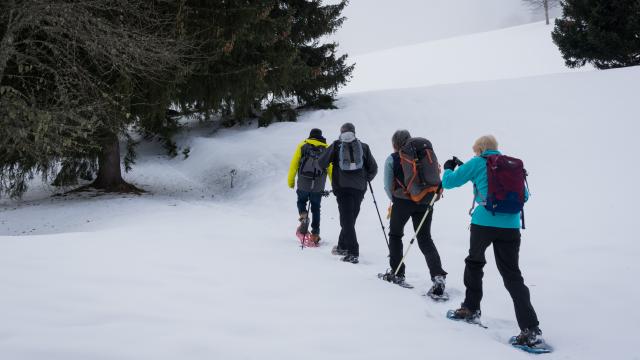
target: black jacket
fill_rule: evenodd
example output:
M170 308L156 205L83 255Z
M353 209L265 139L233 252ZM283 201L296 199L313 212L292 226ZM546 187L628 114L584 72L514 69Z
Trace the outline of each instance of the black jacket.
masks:
M340 168L337 149L341 142L338 140L332 143L325 151L319 160L320 167L327 168L332 162L333 166L333 171L331 181L333 190L338 191L343 188L347 188L359 190L366 190L368 182L373 180L377 174L378 168L377 164L371 153L369 146L361 141L363 153L363 168L355 171L344 171Z

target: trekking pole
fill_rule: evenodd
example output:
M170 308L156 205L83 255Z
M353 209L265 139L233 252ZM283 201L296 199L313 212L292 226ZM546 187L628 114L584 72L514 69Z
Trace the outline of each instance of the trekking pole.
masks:
M394 272L394 276L396 276L400 268L404 262L406 257L408 254L411 247L415 241L428 215L433 208L434 204L440 193L442 189L442 184L440 184L437 189L432 199L429 204L429 205L416 230L414 235L409 244L400 262Z
M384 227L377 203L373 190L370 180L368 183L372 196L373 200L379 219L383 233L388 249L390 248L389 242L387 236L385 227Z

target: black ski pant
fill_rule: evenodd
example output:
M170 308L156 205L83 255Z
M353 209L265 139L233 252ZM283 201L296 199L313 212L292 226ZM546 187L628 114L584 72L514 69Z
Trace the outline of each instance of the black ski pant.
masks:
M391 213L389 238L390 264L392 271L396 270L403 256L403 244L402 239L405 226L409 219L412 219L414 231L417 229L428 208L427 204L421 205L407 199L394 198ZM417 237L418 245L424 256L428 267L432 281L435 276L446 276L448 273L443 270L439 254L431 236L431 226L433 214L432 209L427 216ZM405 265L403 263L398 272L399 276L405 276Z
M297 206L299 214L307 212L307 202L310 201L310 210L312 214L307 214L308 217L312 215L311 228L311 233L318 235L320 234L320 214L322 195L320 192L310 192L301 190L297 190Z
M466 297L462 305L471 310L479 310L483 293L482 288L483 268L486 263L485 254L486 249L492 244L497 267L502 277L505 286L513 301L518 324L521 329L535 327L539 325L536 313L530 301L530 293L528 288L525 284L518 265L521 236L519 229L511 229L483 226L471 224L470 231L470 244L469 255L465 260L464 283L466 287Z
M356 235L355 224L360 211L360 207L366 190L361 190L346 188L338 190L334 190L338 205L341 229L338 241L338 248L345 250L351 255L359 256L359 246Z

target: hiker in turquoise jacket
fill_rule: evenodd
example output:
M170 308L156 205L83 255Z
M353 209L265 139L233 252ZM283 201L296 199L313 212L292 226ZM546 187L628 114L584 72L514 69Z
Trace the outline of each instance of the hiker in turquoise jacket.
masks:
M462 165L455 171L450 169L446 169L443 176L442 183L444 189L450 189L462 186L470 181L474 184L474 207L472 215L471 223L478 225L502 228L512 228L519 229L521 226L521 218L520 214L491 213L483 205L487 196L488 182L486 168L486 159L481 156L497 155L502 154L497 150L486 150ZM525 190L525 201L528 201L528 192Z
M482 288L483 268L486 263L485 251L492 244L497 266L505 286L513 299L517 321L522 333L515 338L518 344L528 346L535 345L541 333L537 316L530 300L530 291L524 283L518 263L521 238L520 227L521 223L520 214L492 213L483 206L488 192L488 181L485 156L500 154L495 137L488 135L479 138L472 147L476 156L456 169L456 161L452 159L445 162L443 166L445 170L442 180L444 190L459 187L470 181L474 184L474 209L472 215L470 230L470 245L469 254L465 260L464 282L466 289L465 299L460 308L453 313L454 318L474 322L480 320L480 303L483 295ZM525 200L529 197L525 191Z

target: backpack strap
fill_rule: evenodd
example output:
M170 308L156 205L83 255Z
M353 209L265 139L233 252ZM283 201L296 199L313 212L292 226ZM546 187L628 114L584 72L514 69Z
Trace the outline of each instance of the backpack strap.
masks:
M529 190L529 187L527 178L528 174L525 168L524 172L525 186L525 191L530 194L528 195L530 196L531 194ZM523 209L521 211L521 215L522 229L526 229L525 223L524 206Z
M469 211L469 215L473 215L472 214L476 206L476 197L478 196L481 198L482 202L480 202L480 205L486 205L487 201L485 197L483 197L481 193L479 191L475 183L473 183L474 193L472 204L472 206Z
M353 147L353 143L351 142L352 143L348 143L348 148L351 162L354 163L355 163L355 159Z

